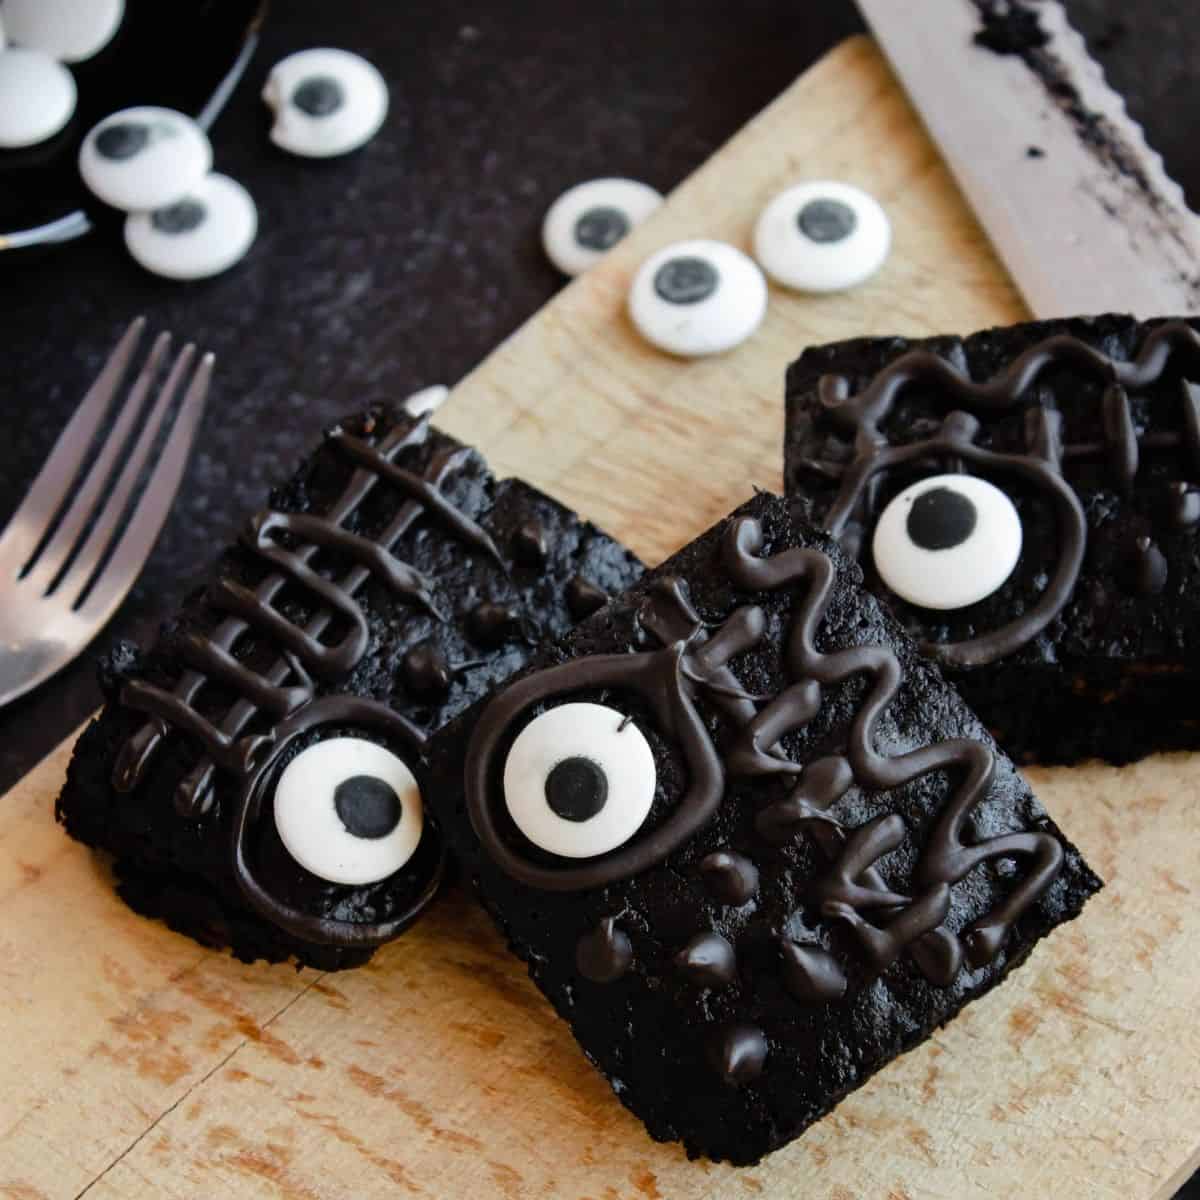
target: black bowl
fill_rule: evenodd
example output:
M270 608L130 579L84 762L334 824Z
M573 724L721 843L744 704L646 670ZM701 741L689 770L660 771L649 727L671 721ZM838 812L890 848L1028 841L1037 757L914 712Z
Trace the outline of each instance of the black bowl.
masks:
M0 249L9 251L26 240L11 235L57 223L57 232L34 239L41 244L72 239L89 229L91 217L103 208L84 188L77 169L78 152L85 134L108 114L133 105L160 105L197 116L220 106L222 86L241 72L256 42L269 0L127 0L125 17L113 41L92 59L71 67L78 85L78 109L65 129L49 141L25 149L0 151Z

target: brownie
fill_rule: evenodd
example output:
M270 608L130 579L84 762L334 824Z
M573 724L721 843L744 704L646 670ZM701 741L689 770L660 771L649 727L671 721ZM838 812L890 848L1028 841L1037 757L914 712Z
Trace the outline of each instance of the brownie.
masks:
M762 493L672 557L433 737L428 753L437 818L453 853L531 975L622 1101L658 1140L682 1140L689 1155L749 1164L798 1135L887 1062L918 1043L997 983L1101 885L964 702L862 585L861 574L830 538L792 520L787 501Z
M787 376L786 482L800 517L834 534L862 563L868 586L946 672L1008 753L1020 762L1067 763L1094 756L1123 764L1156 750L1200 747L1200 543L1200 325L1194 320L1137 321L1124 315L1028 323L959 337L857 339L805 350ZM1011 571L982 542L943 528L942 550L919 541L927 556L910 554L912 527L886 517L925 486L954 501L943 476L958 473L984 480L1019 521L1019 555ZM903 556L928 564L925 586L904 587L891 568Z
M289 958L326 970L356 965L405 927L432 898L443 871L444 846L424 817L416 774L427 736L528 661L543 641L558 636L639 577L642 567L620 544L519 479L496 480L478 452L409 417L377 409L340 423L253 519L147 651L120 644L101 666L107 704L78 741L56 812L71 836L113 855L121 894L135 909L246 960Z

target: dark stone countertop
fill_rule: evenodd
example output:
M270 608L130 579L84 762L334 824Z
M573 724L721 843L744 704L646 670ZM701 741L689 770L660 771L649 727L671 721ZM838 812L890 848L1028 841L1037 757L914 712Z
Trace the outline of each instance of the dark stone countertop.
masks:
M542 256L538 234L544 209L566 186L601 174L627 174L667 191L836 42L862 26L847 0L799 5L782 0L622 0L583 8L549 0L500 5L488 0L413 0L399 5L360 0L276 0L259 52L213 135L217 168L245 182L260 207L260 235L247 261L225 277L191 286L158 281L139 271L113 236L95 237L63 252L0 268L0 321L4 329L3 407L7 436L0 441L0 524L13 510L118 333L138 312L218 352L220 372L189 476L150 563L114 622L73 666L0 713L0 793L13 783L99 703L92 665L99 646L118 636L148 637L202 565L261 500L270 481L287 474L324 422L375 399L399 397L434 381L452 384L555 293L561 281ZM1140 7L1136 15L1116 0L1067 0L1072 17L1193 202L1200 207L1200 148L1186 116L1200 108L1200 25L1185 0ZM269 145L269 118L257 95L269 67L287 52L328 43L371 57L390 81L392 110L382 134L359 156L324 163L290 159Z

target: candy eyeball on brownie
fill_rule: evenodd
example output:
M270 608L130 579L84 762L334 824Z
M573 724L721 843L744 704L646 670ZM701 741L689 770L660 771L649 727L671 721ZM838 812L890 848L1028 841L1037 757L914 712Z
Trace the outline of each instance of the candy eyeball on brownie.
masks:
M1010 576L1021 554L1022 526L1014 504L1000 488L984 479L957 473L925 478L900 492L885 508L876 525L873 541L873 558L881 579L892 591L909 602L930 609L959 609L975 603L996 592Z
M852 185L835 181L810 181L788 188L767 204L756 225L754 241L755 256L772 280L786 287L807 292L831 292L856 287L878 271L888 255L891 241L891 225L883 209L871 195Z
M79 169L86 187L104 203L128 212L152 211L170 206L184 198L212 168L212 148L206 133L194 120L180 112L156 106L138 106L114 113L95 126L85 137L79 156Z
M663 197L654 189L638 181L622 178L600 178L578 184L564 192L548 209L542 227L543 246L552 263L565 275L574 276L583 273L662 204Z
M233 266L244 257L254 240L257 230L257 211L253 199L240 183L224 175L212 172L199 181L185 196L168 206L150 212L132 213L126 219L124 235L127 247L133 258L148 271L167 278L189 280L213 276Z
M757 265L737 248L723 242L699 239L675 243L660 250L641 265L633 281L628 298L629 315L642 337L655 347L681 357L696 357L725 352L744 342L760 325L767 308L767 285Z
M303 157L330 157L349 153L367 143L382 126L388 110L388 89L381 73L367 59L342 49L319 48L297 52L281 60L270 73L261 96L276 115L270 138L280 148Z
M367 885L386 879L410 862L420 843L424 826L421 793L414 775L402 759L379 744L356 737L335 737L309 745L282 772L275 788L273 804L275 826L290 856L314 876L335 884Z
M504 765L504 794L506 809L518 828L538 849L567 858L588 858L606 853L628 842L649 815L655 795L656 773L653 754L643 732L625 714L599 703L568 703L543 712L521 730L508 754Z
M77 92L74 78L68 70L48 55L34 49L11 47L0 52L0 149L18 149L38 144L57 134L67 125L76 110ZM0 47L3 47L3 34L0 30Z

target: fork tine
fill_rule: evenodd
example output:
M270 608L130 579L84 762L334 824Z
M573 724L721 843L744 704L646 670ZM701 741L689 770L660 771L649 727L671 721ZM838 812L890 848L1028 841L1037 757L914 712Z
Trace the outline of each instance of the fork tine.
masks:
M120 454L125 448L143 408L146 396L170 344L171 334L164 332L156 338L149 356L131 388L82 485L73 497L50 541L40 552L23 582L41 593L50 588L68 560L83 530L96 510L99 499L116 470Z
M201 359L184 396L166 444L114 550L76 614L84 620L98 624L106 620L130 589L155 543L183 477L203 411L213 369L214 355L207 353ZM127 474L130 478L126 501L146 461L173 395L191 360L195 348L189 345L179 356L161 392L152 415L116 490L121 491ZM108 548L105 543L92 552L91 541L104 542L95 531L70 573L81 588L87 588L90 576ZM110 512L117 521L122 510L109 505L96 528L103 528ZM89 567L83 559L92 559Z
M0 536L0 560L6 572L10 567L14 573L23 567L43 536L48 523L59 509L92 441L108 410L140 340L147 320L139 315L128 327L57 440L52 451L21 504Z

